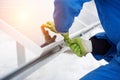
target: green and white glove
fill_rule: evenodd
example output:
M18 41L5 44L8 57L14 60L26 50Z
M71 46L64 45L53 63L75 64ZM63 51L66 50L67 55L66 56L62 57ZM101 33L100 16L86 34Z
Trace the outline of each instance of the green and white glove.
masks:
M78 37L76 37L71 39L69 38L69 34L67 32L66 34L62 34L63 38L64 36L64 41L65 41L67 46L71 48L71 49L77 56L81 57L86 55L87 53L87 49L85 48L84 41L82 38Z
M77 37L70 39L69 37L69 33L62 33L64 34L59 33L64 37L64 41L65 41L67 46L71 48L71 49L77 56L81 57L86 55L88 51L88 47L87 49L84 43L86 42L82 39L83 38ZM53 32L58 33L55 28L55 26L53 22L47 21L49 22L47 22L44 24L42 26L49 29Z

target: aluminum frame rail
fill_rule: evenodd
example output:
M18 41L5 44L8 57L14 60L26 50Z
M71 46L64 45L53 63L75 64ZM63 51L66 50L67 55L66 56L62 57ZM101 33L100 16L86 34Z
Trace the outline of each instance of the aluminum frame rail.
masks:
M20 80L24 79L38 69L47 63L51 60L53 59L61 53L61 50L62 52L65 48L65 45L63 39L60 40L49 45L43 48L43 51L42 51L40 56L28 63L22 66L6 75L1 78L0 79L1 80ZM75 33L70 35L71 39L72 38L76 36L81 36L85 34L96 27L99 27L97 26L101 24L98 22L96 22L96 23L92 25L89 27L83 29L78 32ZM35 51L33 52L38 52L39 50ZM29 49L31 49L30 46Z
M48 52L44 52L43 55L42 55L28 63L24 65L19 68L8 74L2 78L0 80L23 80L24 79L38 69L47 63L51 60L53 59L60 54L60 52L56 54L55 52L60 50L62 48L60 46L56 46L56 48L55 48L52 50ZM55 49L56 51L53 50Z

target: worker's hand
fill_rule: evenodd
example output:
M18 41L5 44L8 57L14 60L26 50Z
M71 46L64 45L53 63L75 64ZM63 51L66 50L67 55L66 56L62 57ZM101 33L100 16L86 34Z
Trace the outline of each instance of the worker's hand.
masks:
M79 37L77 37L70 39L68 33L66 34L62 34L63 38L64 36L64 41L65 41L67 46L69 46L74 53L78 56L81 57L86 55L87 53L86 49L85 48L83 43L83 39L82 39Z
M50 35L47 29L46 31L44 26L41 26L41 29L45 39L45 41L48 45L49 44L53 42L55 42L56 36L55 34L52 38Z
M55 30L55 26L53 22L47 21L49 22L47 22L41 26L45 26L44 27L49 29L53 32L57 33L56 28Z

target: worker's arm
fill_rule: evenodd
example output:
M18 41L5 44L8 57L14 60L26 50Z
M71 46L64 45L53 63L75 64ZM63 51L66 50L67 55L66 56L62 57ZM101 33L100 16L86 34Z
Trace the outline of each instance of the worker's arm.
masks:
M55 0L54 5L55 5L54 16L54 21L56 30L61 33L65 33L68 32L68 31L72 24L74 20L74 17L78 16L82 8L84 2L91 1L89 0Z

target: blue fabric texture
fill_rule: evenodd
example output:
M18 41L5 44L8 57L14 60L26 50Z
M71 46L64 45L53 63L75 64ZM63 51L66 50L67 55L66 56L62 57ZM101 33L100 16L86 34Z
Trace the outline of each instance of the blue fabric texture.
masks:
M82 10L83 3L87 1L91 1L89 0L55 0L54 5L55 5L54 16L54 21L56 30L61 33L64 33L68 32L68 31L72 24L74 20L74 17L78 16L78 13L79 15L81 8Z
M119 23L120 17L120 8L119 4L120 6L120 1L118 0L95 0L96 7L98 11L99 18L104 29L109 39L110 40L115 44L117 45L120 39L119 40L120 34L120 21Z
M119 78L120 74L120 63L118 62L114 59L108 64L103 66L101 66L94 70L89 73L80 79L81 80L120 80L120 76Z

